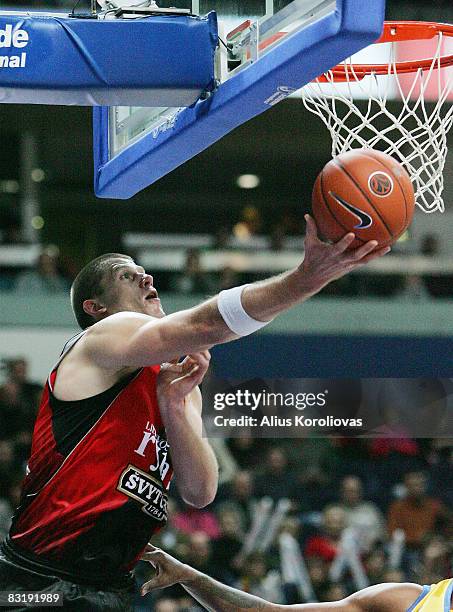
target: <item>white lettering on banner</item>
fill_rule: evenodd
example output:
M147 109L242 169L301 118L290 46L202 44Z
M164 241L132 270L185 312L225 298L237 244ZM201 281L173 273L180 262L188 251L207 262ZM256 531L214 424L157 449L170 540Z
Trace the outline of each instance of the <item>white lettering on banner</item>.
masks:
M19 56L0 56L0 68L24 68L26 65L26 60L27 54L23 53Z
M281 85L277 89L273 94L264 101L265 104L272 106L283 100L290 95L294 93L296 89L292 87Z
M0 49L4 48L9 49L13 48L18 49L25 48L29 43L29 34L25 30L19 29L14 29L12 24L5 24L4 29L0 29ZM23 52L19 55L0 55L0 68L26 68L27 53Z

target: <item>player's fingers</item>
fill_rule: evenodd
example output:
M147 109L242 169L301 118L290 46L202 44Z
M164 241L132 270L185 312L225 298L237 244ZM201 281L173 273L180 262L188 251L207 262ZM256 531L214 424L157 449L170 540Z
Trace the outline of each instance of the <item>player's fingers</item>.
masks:
M210 355L209 351L203 351L198 353L192 354L189 356L192 358L193 362L197 363L200 367L201 368L205 370L209 367L210 359Z
M177 384L178 383L185 379L187 379L193 376L200 368L199 364L195 364L191 367L192 368L183 374L183 375L176 378L169 383L171 385Z
M391 251L391 247L387 246L380 249L377 249L372 252L368 255L364 257L360 260L360 265L364 264L368 262L377 258L381 257Z
M182 370L182 364L165 362L166 363L161 364L161 370L164 371L177 372L181 372Z
M375 240L372 240L367 242L363 245L350 253L352 259L357 261L362 260L366 256L375 250L379 243Z
M157 563L162 560L162 553L163 552L158 549L154 549L156 550L145 552L143 553L141 557L142 560L150 562L155 567Z
M140 590L142 596L144 596L149 592L167 586L165 579L160 576L156 576L143 584Z
M351 232L349 232L333 245L333 248L336 255L340 254L346 251L347 248L351 245L355 238L355 234Z
M308 214L307 213L304 217L304 218L306 222L306 232L305 239L311 241L309 240L314 240L318 238L318 233L316 224L313 218Z
M147 554L146 553L159 551L160 549L157 548L150 543L148 543L145 548L143 552L143 554Z

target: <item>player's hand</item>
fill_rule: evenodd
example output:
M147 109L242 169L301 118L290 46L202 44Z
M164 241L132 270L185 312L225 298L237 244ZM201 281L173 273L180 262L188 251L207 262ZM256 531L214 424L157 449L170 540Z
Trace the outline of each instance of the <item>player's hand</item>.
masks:
M183 404L184 398L192 392L202 381L209 367L211 357L208 350L186 356L182 362L163 363L157 381L157 394L160 407L165 406Z
M171 586L177 583L187 582L194 577L195 571L191 568L175 559L171 556L163 551L149 544L140 559L149 562L156 569L156 575L141 587L141 595L144 596L150 591Z
M362 265L384 255L390 251L390 247L377 248L378 242L374 240L368 242L353 250L347 250L356 237L352 232L347 234L337 242L333 244L326 243L319 239L316 223L310 215L305 215L307 229L304 243L305 251L305 256L300 269L303 274L304 282L312 283L314 288L318 290L330 282L339 278Z

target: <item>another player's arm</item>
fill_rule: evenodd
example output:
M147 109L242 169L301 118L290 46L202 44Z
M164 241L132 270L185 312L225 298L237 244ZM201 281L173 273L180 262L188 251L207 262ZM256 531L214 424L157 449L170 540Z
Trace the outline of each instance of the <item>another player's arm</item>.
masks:
M152 564L156 570L156 576L142 586L142 595L154 589L164 588L179 583L198 601L208 610L214 612L279 612L289 610L296 612L405 612L422 591L420 585L410 584L382 584L366 588L338 602L302 604L288 606L270 603L260 598L227 586L178 561L166 553L149 545L142 558Z
M202 437L202 421L201 417L202 403L201 393L197 385L200 384L208 368L210 359L209 351L188 356L181 364L163 364L158 377L157 392L160 411L165 428L178 489L183 499L187 504L201 508L212 502L216 494L218 482L218 465L213 451L207 439Z
M178 356L207 349L217 344L227 342L239 338L226 324L218 309L217 296L193 308L175 313L161 319L156 319L137 313L119 313L108 317L90 328L84 339L88 353L100 367L116 369L127 367L136 367L168 361ZM242 307L248 315L257 321L268 322L281 313L313 296L329 283L358 267L388 252L389 248L376 249L377 243L372 240L355 250L347 251L348 246L354 241L354 234L348 234L335 244L327 244L318 239L315 222L307 216L307 232L305 240L305 258L299 267L275 277L246 286L241 297Z

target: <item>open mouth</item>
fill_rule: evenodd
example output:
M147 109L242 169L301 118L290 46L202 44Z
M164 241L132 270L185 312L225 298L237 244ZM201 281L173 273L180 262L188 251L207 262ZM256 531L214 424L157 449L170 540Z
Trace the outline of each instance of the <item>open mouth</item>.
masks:
M146 301L150 301L151 300L159 298L156 290L153 290L149 292L149 293L145 298Z

